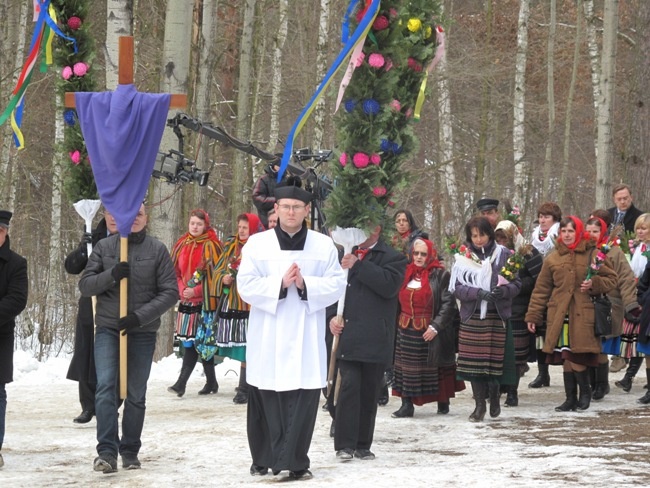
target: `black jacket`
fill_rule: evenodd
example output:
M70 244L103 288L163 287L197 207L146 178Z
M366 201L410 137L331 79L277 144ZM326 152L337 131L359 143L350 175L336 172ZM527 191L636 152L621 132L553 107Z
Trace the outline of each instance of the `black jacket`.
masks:
M536 248L531 246L532 250L530 254L524 256L524 267L520 270L518 275L521 282L521 288L518 295L513 298L512 305L512 313L510 319L513 320L523 321L526 314L532 293L538 276L541 271L543 263L543 257Z
M635 207L633 203L626 212L624 216L623 221L624 228L626 232L634 232L634 225L638 217L644 213ZM616 216L617 210L616 206L608 209L611 219L610 232L612 228L613 228Z
M398 304L398 294L404 277L407 261L405 257L381 240L367 253L363 260L357 261L349 271L343 318L345 326L339 340L337 357L341 359L371 363L382 363L388 365L392 362L394 341Z
M266 174L258 179L253 189L252 199L261 220L265 228L268 228L268 212L273 208L276 201L274 194L274 191L277 185L277 172L273 171L273 165L269 164L265 170Z
M11 250L9 236L6 236L5 242L0 248L0 383L8 383L13 381L13 364L15 319L24 309L27 303L28 291L27 260Z
M457 348L458 334L460 323L460 317L455 297L449 290L450 273L443 268L434 268L429 275L429 280L433 295L433 310L431 323L438 332L437 336L429 343L429 349L428 364L439 367L455 365L456 361L455 355Z

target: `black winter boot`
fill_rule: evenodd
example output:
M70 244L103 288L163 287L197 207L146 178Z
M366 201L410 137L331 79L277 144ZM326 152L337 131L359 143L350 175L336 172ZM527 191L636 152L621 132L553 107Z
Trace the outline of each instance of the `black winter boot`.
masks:
M233 399L234 404L246 404L248 401L248 385L246 381L246 367L242 366L240 369L239 384L236 389L237 393Z
M501 411L500 403L500 399L501 395L500 388L501 385L495 381L489 381L488 386L490 405L489 411L491 417L495 418L499 416Z
M167 388L168 392L174 393L179 397L183 396L185 392L187 383L193 371L197 361L198 354L193 345L185 348L181 370L178 378L175 384Z
M409 397L402 397L402 404L400 408L396 411L390 415L394 418L400 418L413 417L414 413L414 407L412 402Z
M204 372L206 379L206 383L202 389L197 393L200 395L217 394L219 387L217 380L216 381L215 366L212 358L207 361L202 361Z
M545 363L538 362L538 371L539 369L538 376L527 386L530 388L535 388L548 387L550 384L549 365Z
M629 360L629 364L624 376L620 381L615 381L615 386L622 388L626 392L630 392L634 378L638 372L643 361L643 358L638 357L634 357Z
M487 409L486 404L486 398L488 390L488 384L485 382L478 382L472 381L471 383L473 394L475 401L475 409L471 415L469 416L469 420L473 422L479 422L483 421Z
M518 406L518 389L520 376L518 374L515 385L508 385L506 395L507 393L506 399L504 403L506 407L514 407Z
M608 380L609 370L609 363L603 363L598 365L595 369L595 387L593 393L592 399L595 401L601 400L606 395L610 392L610 388Z
M445 415L449 413L450 406L450 402L448 401L446 402L437 402L437 414Z
M592 396L592 392L591 387L589 381L589 374L587 369L583 371L577 372L573 371L579 388L579 397L577 405L577 410L585 410L589 408Z
M650 404L650 390L647 390L644 396L637 400L638 403L646 405ZM650 383L650 368L646 368L646 374L648 381L649 385Z
M564 403L559 406L555 408L555 411L562 412L575 411L577 407L577 385L575 376L573 372L564 372L563 376L566 399Z

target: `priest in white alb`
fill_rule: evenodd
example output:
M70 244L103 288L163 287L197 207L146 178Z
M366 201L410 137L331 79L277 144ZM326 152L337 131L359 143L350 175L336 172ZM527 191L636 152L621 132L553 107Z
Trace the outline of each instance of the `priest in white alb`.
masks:
M247 381L250 386L247 417L247 431L252 460L250 475L266 475L270 469L275 475L288 470L290 479L308 479L312 477L308 453L317 415L320 391L326 384L325 309L341 297L346 285L345 275L339 263L337 249L329 237L308 229L305 219L309 213L312 194L300 187L300 179L291 177L286 184L275 189L276 205L279 222L276 228L251 236L242 250L242 259L237 278L241 298L251 305L247 338Z

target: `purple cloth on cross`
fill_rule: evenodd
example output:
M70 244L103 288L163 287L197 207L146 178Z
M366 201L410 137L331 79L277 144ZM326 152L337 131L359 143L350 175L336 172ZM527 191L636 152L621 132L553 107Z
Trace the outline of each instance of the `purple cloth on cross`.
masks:
M130 234L132 225L146 194L165 126L171 99L171 94L155 94L139 93L132 84L119 85L114 92L75 92L75 102L81 129L87 148L92 169L100 198L108 211L114 216L120 235L125 237Z

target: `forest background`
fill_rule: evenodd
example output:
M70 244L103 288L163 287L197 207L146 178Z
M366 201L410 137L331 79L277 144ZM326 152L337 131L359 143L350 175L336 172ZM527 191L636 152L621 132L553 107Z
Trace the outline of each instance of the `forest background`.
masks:
M392 196L396 208L408 208L441 249L445 236L458 234L477 200L485 195L508 200L521 208L523 230L529 234L539 203L556 200L566 214L588 215L593 208L611 206L611 187L618 182L630 183L637 208L650 209L650 196L647 192L650 150L648 103L650 72L650 1L640 0L440 0L444 15L439 21L446 31L446 58L429 78L427 100L415 129L420 141L419 151L405 164L411 181ZM349 0L92 0L84 22L95 46L87 61L97 91L116 88L119 35L135 36L135 84L140 91L188 94L187 114L267 151L278 153L294 121L340 50L341 26ZM27 104L23 126L27 148L16 152L9 123L0 128L0 207L14 210L11 230L12 248L28 258L31 288L28 306L17 326L17 348L33 351L38 359L70 352L75 319L78 277L65 274L63 259L78 243L84 227L65 188L73 163L62 145L63 119L61 66L53 66L44 73L35 73L25 99ZM170 247L185 230L189 209L205 207L221 237L230 236L234 217L244 211L254 211L250 192L267 164L232 147L189 132L184 153L210 174L208 186L173 185L153 179L148 198L151 231ZM31 0L0 0L0 99L3 110L23 64L33 28ZM297 148L336 149L335 87L328 90L295 142ZM160 358L171 353L172 315L167 314L155 357ZM177 139L167 128L160 150L177 149ZM326 163L315 170L318 175L328 176Z

